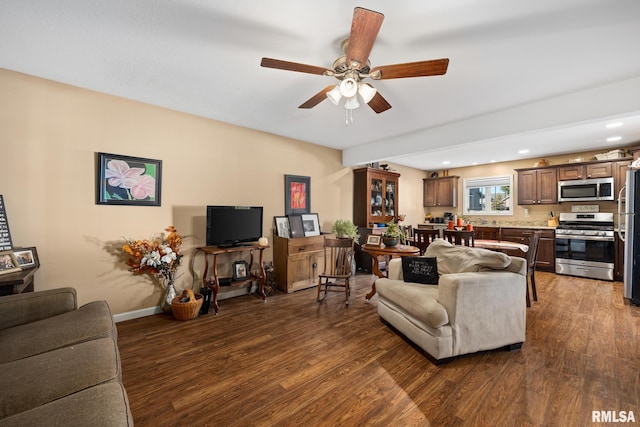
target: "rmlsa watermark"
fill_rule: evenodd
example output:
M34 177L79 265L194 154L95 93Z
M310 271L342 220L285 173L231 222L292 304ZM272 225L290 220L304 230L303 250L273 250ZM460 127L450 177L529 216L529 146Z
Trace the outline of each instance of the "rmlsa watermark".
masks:
M633 411L612 411L592 411L592 422L609 423L625 423L636 422L635 416Z

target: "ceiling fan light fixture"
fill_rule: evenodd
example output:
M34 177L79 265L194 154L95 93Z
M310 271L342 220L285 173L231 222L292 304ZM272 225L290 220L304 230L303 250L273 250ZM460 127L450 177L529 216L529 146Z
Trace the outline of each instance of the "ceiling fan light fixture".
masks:
M327 98L335 105L337 106L339 103L342 96L341 94L340 87L339 85L335 85L331 90L326 93Z
M377 90L373 87L367 84L363 83L361 83L358 88L358 92L363 99L366 104L367 102L367 104L373 99L377 92Z
M360 105L357 99L357 96L352 96L354 97L347 98L345 102L345 109L352 110L359 108Z
M354 78L349 77L344 79L340 84L340 94L346 98L350 98L357 94L358 88L358 84Z

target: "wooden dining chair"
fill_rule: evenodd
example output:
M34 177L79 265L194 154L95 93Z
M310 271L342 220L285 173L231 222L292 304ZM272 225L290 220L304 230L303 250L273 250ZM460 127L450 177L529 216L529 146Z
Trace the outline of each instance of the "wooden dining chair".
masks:
M501 231L500 233L501 227L490 227L480 226L478 227L474 227L474 239L491 240L501 240L500 237Z
M349 285L349 280L352 273L352 263L354 255L354 243L353 239L339 238L337 239L325 237L324 246L324 272L319 275L317 297L318 302L322 301L326 297L328 292L344 292L346 304L348 305L350 292Z
M434 241L435 239L440 237L440 232L436 229L421 229L417 228L413 230L414 236L414 245L420 249L420 254L424 255L425 252L430 243Z
M535 269L537 261L537 256L539 243L541 235L541 231L534 231L531 235L528 242L528 250L526 255L527 269L527 288L526 299L527 307L531 307L531 302L529 290L530 286L534 301L538 301L535 280Z
M452 244L457 245L474 246L474 230L444 230L443 232L444 238Z
M412 239L414 236L414 229L412 225L402 225L401 228L402 232L406 239Z

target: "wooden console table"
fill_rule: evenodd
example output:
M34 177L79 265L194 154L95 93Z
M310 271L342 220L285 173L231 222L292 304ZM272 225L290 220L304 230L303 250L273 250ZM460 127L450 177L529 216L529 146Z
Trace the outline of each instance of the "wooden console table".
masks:
M370 254L373 259L372 266L372 270L375 275L381 278L387 277L379 268L377 258L379 256L387 256L391 258L395 256L416 256L420 255L420 249L417 247L405 245L397 245L393 247L366 245L362 245L362 250ZM368 301L376 294L375 283L375 279L374 281L371 290L366 296L366 300Z
M219 306L217 302L217 296L220 286L219 278L217 268L217 260L219 255L234 254L250 251L249 276L247 279L234 282L237 285L239 285L254 281L258 281L259 285L259 293L263 301L266 302L266 296L264 290L266 275L263 264L263 252L270 246L261 246L257 244L252 245L229 247L220 247L212 246L198 247L195 251L200 251L204 253L205 259L205 268L203 276L203 286L212 289L212 306L216 315L218 314ZM259 250L259 274L252 273L254 262L254 252ZM211 259L211 273L209 276L210 261ZM211 274L212 280L207 279Z
M0 296L23 293L22 292L34 292L34 275L37 269L37 268L26 269L19 272L9 273L10 274L0 275Z

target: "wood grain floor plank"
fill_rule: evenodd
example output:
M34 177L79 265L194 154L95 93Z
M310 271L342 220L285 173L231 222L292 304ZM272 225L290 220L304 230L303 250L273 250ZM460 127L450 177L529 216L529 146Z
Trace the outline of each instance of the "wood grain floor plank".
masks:
M640 309L623 302L621 284L537 272L536 276L539 299L527 311L527 338L521 351L491 351L460 357L446 365L434 366L421 351L386 325L377 316L377 296L366 304L365 297L374 278L370 275L356 275L348 307L340 294L331 294L320 304L315 301L315 288L288 294L278 293L263 304L254 294L221 301L220 315L209 314L187 322L176 321L164 314L117 323L124 382L136 426L323 426L327 425L408 426L582 426L590 423L592 410L633 411L640 420L640 338Z

